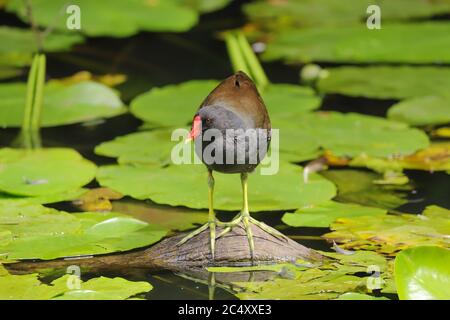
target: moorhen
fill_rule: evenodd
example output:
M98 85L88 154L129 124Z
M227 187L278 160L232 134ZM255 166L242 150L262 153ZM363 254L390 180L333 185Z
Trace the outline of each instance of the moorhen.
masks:
M271 234L278 237L284 237L278 231L250 217L248 205L247 186L248 173L252 172L267 153L271 136L271 126L269 116L266 107L253 82L244 72L239 71L221 82L203 101L193 119L192 128L185 142L195 140L195 150L197 154L208 169L209 209L209 221L203 226L184 237L177 245L183 244L209 227L211 240L210 241L212 261L215 255L216 226L225 227L217 239L242 222L244 226L248 240L250 255L253 261L254 245L250 224L254 224ZM213 198L214 184L213 171L225 173L240 173L243 196L243 209L231 222L221 222L216 220L213 205Z

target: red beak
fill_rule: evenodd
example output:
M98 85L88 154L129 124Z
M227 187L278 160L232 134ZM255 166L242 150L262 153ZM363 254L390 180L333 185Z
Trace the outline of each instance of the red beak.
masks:
M195 139L200 135L201 131L202 121L200 116L198 115L196 115L193 120L192 128L188 136L185 141L187 143Z

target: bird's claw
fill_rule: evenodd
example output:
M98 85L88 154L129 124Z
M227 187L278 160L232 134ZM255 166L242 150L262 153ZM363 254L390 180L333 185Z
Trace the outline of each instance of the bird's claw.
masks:
M210 241L211 257L213 261L215 258L215 251L216 229L217 221L209 221L197 229L187 235L180 240L176 245L176 246L180 246L188 241L198 235L202 232L209 228L210 230Z

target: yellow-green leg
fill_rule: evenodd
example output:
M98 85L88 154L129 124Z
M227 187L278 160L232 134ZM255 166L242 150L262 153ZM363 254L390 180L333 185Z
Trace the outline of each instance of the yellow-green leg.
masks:
M215 258L215 250L216 228L216 224L215 213L213 207L214 180L214 178L211 170L208 169L208 206L209 210L208 217L208 222L199 228L195 230L191 233L187 235L181 240L177 244L178 246L183 244L189 240L196 236L205 230L209 228L210 230L210 247L212 260L216 259Z
M243 208L239 215L231 221L227 223L221 222L219 226L223 226L227 227L218 235L218 238L229 232L234 227L238 225L242 222L244 226L246 233L248 241L250 252L252 261L254 257L254 244L252 232L250 224L256 225L268 233L274 236L283 239L287 238L282 234L276 230L255 219L250 216L248 202L248 173L241 173L241 180L243 196Z

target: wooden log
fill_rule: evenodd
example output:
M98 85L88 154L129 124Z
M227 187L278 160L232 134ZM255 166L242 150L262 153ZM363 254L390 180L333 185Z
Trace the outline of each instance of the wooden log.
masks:
M39 261L35 262L25 261L7 265L11 272L19 273L37 271L41 269L57 269L66 267L70 265L77 265L89 272L120 271L136 269L143 269L147 271L168 270L184 274L204 272L208 266L245 266L289 262L293 262L299 259L314 262L323 260L323 256L311 249L305 247L286 237L282 238L275 237L256 226L251 224L253 233L255 248L254 256L252 261L244 228L242 224L234 228L230 232L216 240L215 261L211 261L209 228L182 245L176 245L186 234L181 234L165 239L147 249L134 250L130 252L104 255L79 259L60 259L49 261ZM217 228L217 234L221 233L221 228Z

